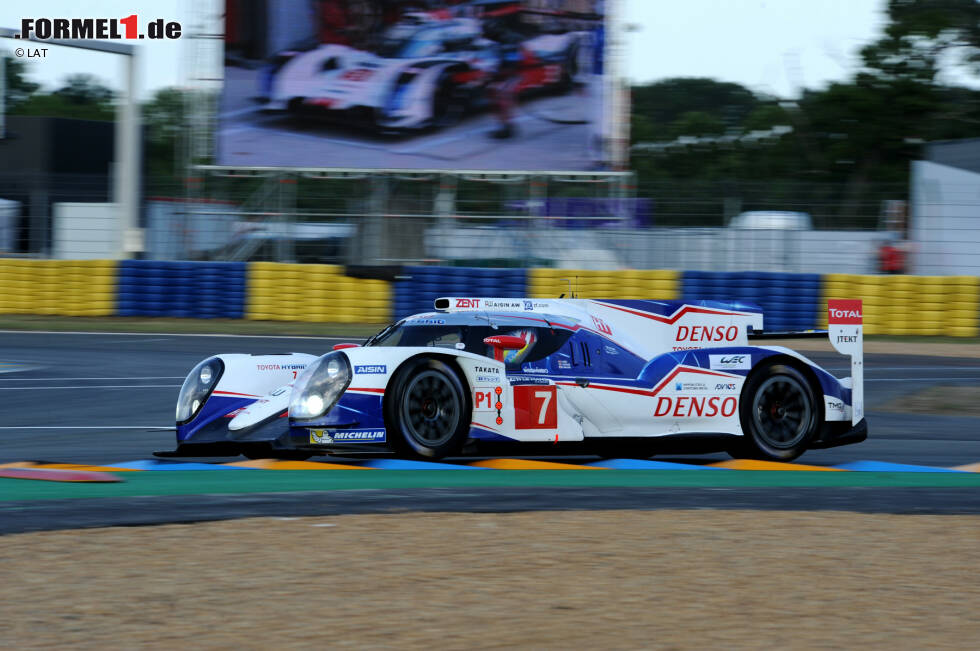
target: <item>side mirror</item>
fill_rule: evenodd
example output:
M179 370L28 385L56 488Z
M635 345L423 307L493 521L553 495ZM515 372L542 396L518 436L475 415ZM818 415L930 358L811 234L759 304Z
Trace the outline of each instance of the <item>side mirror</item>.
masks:
M332 350L334 351L352 348L360 347L360 344L352 343L339 343L332 346Z
M486 338L482 341L485 344L501 350L518 350L523 348L528 344L522 337L503 335L495 335Z

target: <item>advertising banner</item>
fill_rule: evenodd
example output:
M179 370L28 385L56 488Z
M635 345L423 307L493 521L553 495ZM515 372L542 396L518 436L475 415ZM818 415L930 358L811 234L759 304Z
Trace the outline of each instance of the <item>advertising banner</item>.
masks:
M330 168L585 171L606 169L608 103L604 97L605 16L603 0L437 0L226 0L224 82L217 129L217 161L220 165Z

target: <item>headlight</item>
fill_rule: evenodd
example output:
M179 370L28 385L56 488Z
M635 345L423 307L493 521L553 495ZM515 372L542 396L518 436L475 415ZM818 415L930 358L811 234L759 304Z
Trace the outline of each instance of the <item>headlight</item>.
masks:
M217 384L224 370L224 364L220 358L212 357L201 362L188 374L180 390L176 410L176 420L179 425L191 420L198 412Z
M351 378L351 367L346 355L340 352L331 352L321 357L310 365L298 379L293 388L289 408L289 417L300 420L308 420L316 418L329 411L349 385Z

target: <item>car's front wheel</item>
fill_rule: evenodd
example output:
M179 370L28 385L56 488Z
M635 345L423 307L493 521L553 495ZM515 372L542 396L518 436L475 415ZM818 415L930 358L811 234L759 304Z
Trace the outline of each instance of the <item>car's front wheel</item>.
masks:
M424 357L409 362L399 370L386 393L385 418L390 444L400 453L428 459L437 459L458 453L469 434L470 410L463 384L455 371L447 364L436 359Z
M743 445L731 451L732 455L775 461L790 461L798 457L805 451L818 429L819 419L815 394L808 380L798 369L785 364L769 363L755 370L750 376L743 390L740 408L740 420L744 438Z

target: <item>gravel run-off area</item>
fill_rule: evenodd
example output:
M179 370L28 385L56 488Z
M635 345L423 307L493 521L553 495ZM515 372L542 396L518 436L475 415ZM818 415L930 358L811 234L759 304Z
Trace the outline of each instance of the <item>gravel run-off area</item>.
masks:
M980 636L980 581L980 516L874 515L834 512L662 511L579 511L489 514L426 514L354 515L323 518L264 518L193 524L46 532L0 536L0 647L7 648L296 648L644 648L779 649L812 648L973 649Z

